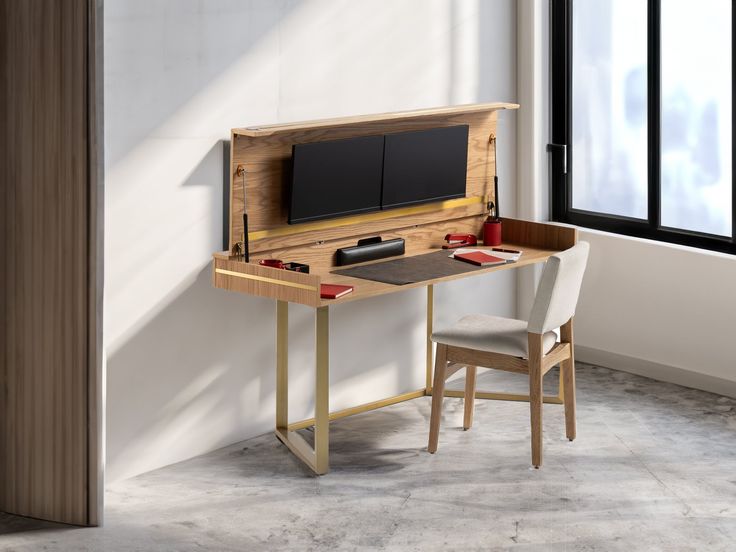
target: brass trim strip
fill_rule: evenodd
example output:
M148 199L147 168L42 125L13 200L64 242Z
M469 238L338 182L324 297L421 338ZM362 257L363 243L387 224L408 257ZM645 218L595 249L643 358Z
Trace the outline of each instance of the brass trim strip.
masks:
M216 268L214 272L221 274L245 279L249 279L289 287L314 291L318 290L315 286L293 282L280 280L272 278L257 275L247 274Z
M351 216L338 219L301 224L293 226L285 226L257 231L249 232L249 241L253 241L268 238L299 234L310 231L323 230L346 226L350 226L361 223L390 219L408 215L412 215L444 210L470 205L487 203L487 196L475 196L448 200L439 203L402 208Z
M421 397L425 395L425 388L419 390L410 392L380 400L350 408L330 413L329 420L332 421L353 415L377 409ZM307 428L313 426L315 422L314 418L300 421L288 425L288 430L293 431Z

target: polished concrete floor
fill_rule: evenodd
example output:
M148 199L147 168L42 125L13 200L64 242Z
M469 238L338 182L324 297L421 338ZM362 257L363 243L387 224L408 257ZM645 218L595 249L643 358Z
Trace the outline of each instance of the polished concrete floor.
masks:
M544 409L545 463L541 470L530 469L528 404L479 401L473 430L461 431L462 405L460 399L447 399L438 454L425 452L430 404L426 397L336 422L331 427L331 474L313 478L272 435L266 435L114 485L107 492L106 527L98 529L72 529L8 516L0 517L0 550L27 551L124 551L413 550L633 551L736 551L736 400L597 367L578 365L578 439L572 443L565 440L562 406L548 405ZM524 389L525 379L487 371L478 380L482 388ZM547 375L551 393L554 389L553 374Z

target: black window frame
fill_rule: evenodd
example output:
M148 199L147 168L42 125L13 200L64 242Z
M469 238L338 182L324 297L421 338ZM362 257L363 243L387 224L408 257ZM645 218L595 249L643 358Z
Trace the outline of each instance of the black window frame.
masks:
M648 87L647 102L648 118L648 220L572 208L573 175L572 170L572 68L572 12L574 0L550 0L550 135L552 158L550 174L551 220L603 231L732 254L736 254L736 188L733 172L736 168L733 164L735 117L736 110L732 109L732 222L731 237L727 237L677 228L666 227L661 224L661 134L660 118L661 112L661 0L647 0L648 27ZM734 32L734 1L732 0L732 80L734 60L733 52ZM732 86L732 106L734 93Z

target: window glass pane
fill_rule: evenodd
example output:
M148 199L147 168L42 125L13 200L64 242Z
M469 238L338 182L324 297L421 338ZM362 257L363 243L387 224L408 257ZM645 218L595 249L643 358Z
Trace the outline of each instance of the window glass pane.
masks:
M665 226L731 236L732 150L732 123L731 0L668 0L661 3L661 76L662 80L661 143L661 222Z
M647 219L648 160L647 149L647 2L640 0L585 0L573 3L572 52L573 56L572 113L573 188L572 195L572 208Z

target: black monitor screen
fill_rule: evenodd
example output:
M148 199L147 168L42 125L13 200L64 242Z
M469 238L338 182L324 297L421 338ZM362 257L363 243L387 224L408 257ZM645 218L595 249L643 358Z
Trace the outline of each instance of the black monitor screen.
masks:
M293 166L289 212L289 224L376 210L380 209L383 148L384 137L380 135L294 145L292 150Z
M385 135L382 208L388 208L460 197L464 197L466 187L468 134L468 125L456 126Z

